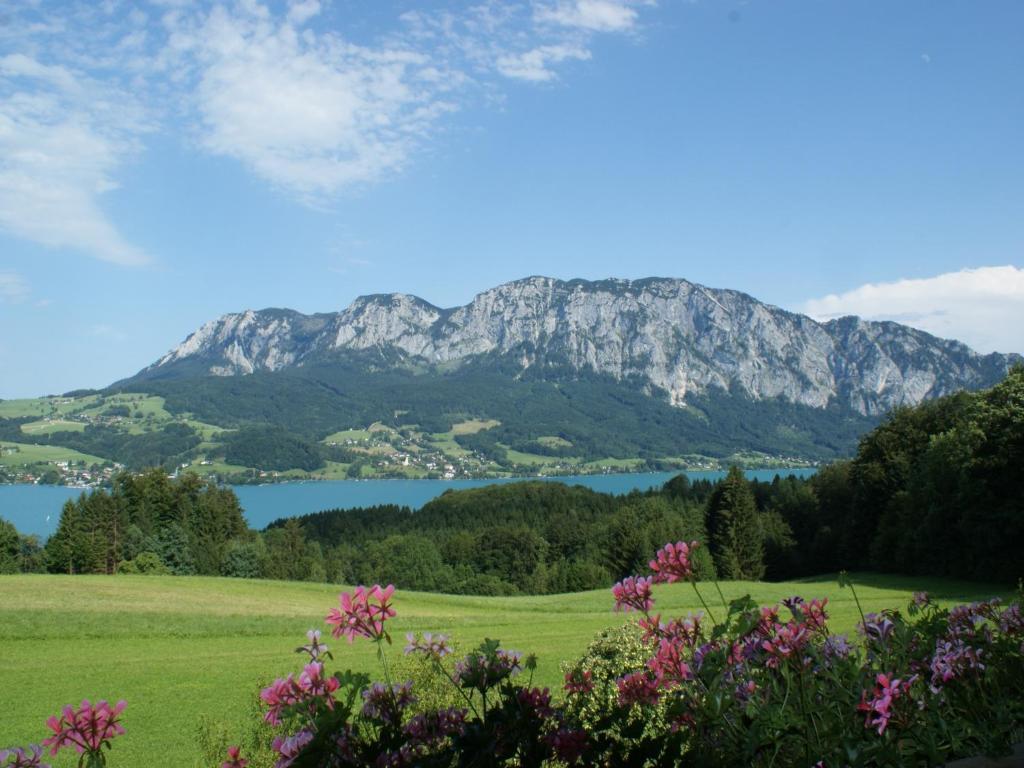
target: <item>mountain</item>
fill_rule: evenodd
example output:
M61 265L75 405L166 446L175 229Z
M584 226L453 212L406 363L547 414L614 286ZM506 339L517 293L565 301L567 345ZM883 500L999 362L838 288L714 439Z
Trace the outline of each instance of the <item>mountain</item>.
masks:
M360 297L340 313L305 315L291 310L271 309L228 314L204 325L158 361L118 386L122 388L206 376L226 377L318 369L333 363L357 361L364 370L406 370L428 375L459 369L499 370L515 379L559 380L597 376L682 409L695 402L727 396L755 403L781 402L820 411L830 408L874 419L896 406L911 405L962 389L975 389L995 384L1021 357L1001 354L980 355L959 342L944 340L899 324L846 317L824 323L763 303L739 291L709 288L680 279L568 281L535 276L486 290L464 306L444 310L412 295L388 294Z

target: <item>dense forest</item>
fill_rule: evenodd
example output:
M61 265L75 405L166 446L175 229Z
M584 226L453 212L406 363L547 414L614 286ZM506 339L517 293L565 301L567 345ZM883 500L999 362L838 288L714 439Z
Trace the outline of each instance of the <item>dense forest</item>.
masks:
M338 430L380 422L388 426L415 425L422 431L438 433L467 418L495 419L502 424L478 440L503 443L517 450L537 451L539 436L557 436L573 444L574 454L583 458L653 458L691 453L723 458L741 448L772 454L828 459L850 453L859 435L878 421L835 406L819 409L778 400L754 401L738 393L710 392L689 397L686 410L670 406L667 395L638 381L620 381L601 375L545 369L543 380L528 373L472 365L443 373L373 369L361 361L352 364L314 365L285 372L252 374L247 376L135 381L118 385L109 392L139 390L164 397L171 413L190 413L204 421L226 427L275 426L298 439L315 442ZM472 436L459 439L467 447L476 448Z
M549 593L602 587L641 568L664 541L697 539L707 544L698 559L698 573L729 579L783 579L847 569L971 578L1011 583L1024 575L1020 554L1024 545L1024 368L1018 368L992 390L959 394L891 413L885 422L862 439L853 460L835 462L808 479L778 476L771 482L748 481L736 467L720 482L691 482L681 474L659 489L616 496L550 482L527 482L445 493L418 510L392 506L328 511L275 522L261 533L247 529L235 493L188 475L173 481L161 470L118 477L111 491L95 491L65 505L59 528L43 548L5 523L0 526L0 571L41 570L69 573L167 572L357 583L392 582L406 589L482 594Z

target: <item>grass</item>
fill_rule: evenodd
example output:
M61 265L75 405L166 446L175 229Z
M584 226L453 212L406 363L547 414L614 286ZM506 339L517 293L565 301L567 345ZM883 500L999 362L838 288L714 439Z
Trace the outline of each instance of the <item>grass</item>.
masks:
M5 706L0 722L0 745L24 744L44 737L44 721L64 704L88 698L127 699L126 736L117 739L111 765L199 766L194 736L201 716L212 716L240 734L252 692L262 682L296 669L300 658L292 653L310 627L323 627L323 617L336 600L339 586L199 577L79 576L0 576L0 684ZM397 656L406 631L447 631L466 649L486 637L500 638L506 647L539 655L540 663L535 683L560 688L560 663L579 655L596 632L627 620L611 612L611 595L605 590L570 595L493 598L398 592L392 630L396 640L391 652ZM869 575L858 579L858 593L866 611L905 606L913 590L925 588L942 601L969 601L999 594L999 588L955 582ZM852 631L858 614L849 590L839 590L833 577L778 584L733 582L721 585L728 600L749 592L759 603L772 603L791 594L829 598L834 631ZM658 609L668 616L697 609L698 602L688 585L656 587ZM377 673L372 646L334 641L335 665ZM57 768L73 765L72 759L56 759ZM704 590L714 611L714 588Z
M102 458L57 446L38 445L21 443L3 442L0 447L5 448L17 447L18 451L14 453L0 452L0 464L15 466L45 462L63 461L84 462L89 465L104 463L108 460Z
M80 432L84 431L86 424L80 421L75 421L60 419L44 420L22 424L21 429L22 433L32 436L37 435L47 435L59 432Z
M370 439L371 435L369 431L360 429L349 429L336 432L324 438L321 442L326 443L343 443L348 440L357 441L365 441Z
M485 420L471 419L453 425L451 431L451 435L464 435L473 434L499 426L502 422L491 419Z

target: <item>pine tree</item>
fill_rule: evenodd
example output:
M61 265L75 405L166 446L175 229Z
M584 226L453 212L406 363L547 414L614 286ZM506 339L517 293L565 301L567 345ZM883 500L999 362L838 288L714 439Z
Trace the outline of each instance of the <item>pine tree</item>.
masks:
M734 465L712 495L708 503L708 529L718 575L724 579L760 580L764 575L764 534L752 491L741 470Z

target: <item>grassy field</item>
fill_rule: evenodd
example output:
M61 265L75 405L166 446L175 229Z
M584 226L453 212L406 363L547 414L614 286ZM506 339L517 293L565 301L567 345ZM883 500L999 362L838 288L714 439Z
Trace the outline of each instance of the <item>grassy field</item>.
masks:
M74 577L31 575L0 577L0 685L4 707L0 723L0 746L23 744L43 738L46 718L64 704L87 698L127 699L126 736L118 739L110 764L128 766L200 766L195 740L199 718L209 715L234 727L246 718L247 700L260 682L296 669L300 658L292 653L309 627L320 627L340 588L328 585L193 577ZM597 631L626 620L613 612L609 590L544 597L482 598L396 592L397 617L392 624L397 656L406 631L449 631L464 649L486 637L500 638L508 648L539 654L538 683L558 689L561 679L559 664L578 655ZM945 581L863 576L858 591L866 611L905 606L914 589L926 588L943 601L968 601L998 594L999 588ZM747 592L764 604L792 594L829 598L834 631L851 631L858 615L849 590L840 590L830 578L778 584L736 582L722 584L728 600ZM334 642L336 666L377 672L370 644ZM697 601L688 585L657 587L658 610L670 615L696 609ZM54 762L57 767L74 764L68 759Z
M11 466L18 466L42 462L69 461L76 462L83 461L87 464L103 464L106 460L102 458L57 446L38 445L22 443L1 442L0 448L17 448L17 452L9 453L0 451L0 464L5 464Z

